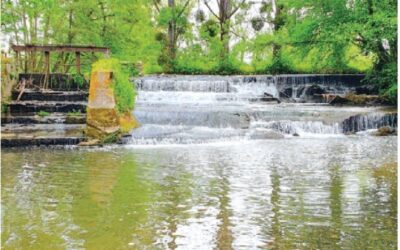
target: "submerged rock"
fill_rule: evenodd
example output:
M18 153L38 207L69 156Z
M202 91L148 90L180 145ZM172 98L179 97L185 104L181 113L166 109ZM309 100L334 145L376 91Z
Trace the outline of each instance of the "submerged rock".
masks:
M384 127L379 128L377 132L374 133L374 135L378 136L382 136L395 135L397 133L396 129L393 128L388 126L384 126Z

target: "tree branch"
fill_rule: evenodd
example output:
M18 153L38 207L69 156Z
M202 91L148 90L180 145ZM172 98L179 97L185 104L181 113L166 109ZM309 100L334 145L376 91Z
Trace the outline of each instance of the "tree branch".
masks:
M177 16L176 18L178 18L182 15L184 11L187 7L190 1L191 0L187 0L185 4L180 12Z
M232 17L239 9L241 5L245 2L245 0L241 0L243 1L239 4L237 6L231 13L231 14L228 15L228 19Z
M209 5L207 1L208 0L204 0L204 2L206 6L210 11L217 19L221 21L221 18L216 14L215 13Z
M158 13L160 12L160 9L158 5L156 0L153 0L154 5Z

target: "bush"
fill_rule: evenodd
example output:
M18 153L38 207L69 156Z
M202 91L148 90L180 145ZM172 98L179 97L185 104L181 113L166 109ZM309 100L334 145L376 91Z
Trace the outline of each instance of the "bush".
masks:
M397 62L393 62L383 65L382 65L381 69L376 69L368 73L364 81L370 84L379 86L380 94L384 96L393 104L397 104Z
M130 82L129 77L129 70L123 68L119 60L115 59L102 59L92 64L92 71L102 72L113 72L113 81L111 86L113 87L118 112L122 114L128 112L133 111L136 94L136 90L134 87L133 83Z

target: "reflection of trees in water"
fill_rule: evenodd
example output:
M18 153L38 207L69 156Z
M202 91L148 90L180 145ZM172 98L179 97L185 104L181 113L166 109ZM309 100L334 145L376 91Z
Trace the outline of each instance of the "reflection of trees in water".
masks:
M271 175L270 173L272 191L271 194L271 199L272 211L273 215L272 218L271 233L273 238L273 245L274 247L278 247L282 245L282 230L280 222L280 201L281 203L280 194L281 190L280 189L280 177L276 167L277 166L273 166L271 170Z
M359 226L355 229L352 230L353 240L346 241L346 247L356 247L360 249L397 249L397 163L392 163L373 168L368 174L373 176L366 185L362 186L361 193Z
M187 204L192 197L192 189L193 184L192 175L185 169L185 165L181 163L175 163L174 166L163 167L162 171L168 175L164 176L155 187L156 193L156 201L155 205L151 211L150 219L156 228L154 238L157 242L156 247L175 249L177 248L177 236L178 225L188 218L185 212L190 204Z
M30 149L2 155L2 170L3 210L6 214L3 221L2 241L4 249L54 249L63 247L76 248L82 247L83 240L79 233L81 229L76 224L73 217L73 198L81 187L84 179L79 162L79 155L46 149ZM67 164L71 164L69 168L65 169Z
M145 169L138 168L133 154L124 154L116 156L114 152L91 153L84 154L84 159L80 159L85 163L88 175L86 196L77 199L74 205L75 220L82 228L86 230L84 234L85 242L85 248L90 249L122 249L126 248L130 245L146 245L151 244L153 232L148 228L144 226L147 220L147 214L146 210L149 205L149 201L148 184L140 176Z
M221 162L217 168L217 176L222 177L217 183L217 191L216 196L218 197L219 207L219 212L216 219L220 222L216 238L217 248L227 250L232 249L233 237L231 230L230 231L231 223L230 218L232 214L230 207L230 200L229 196L230 188L229 177L231 174L231 168L228 163Z
M342 175L340 171L340 166L335 164L329 167L330 185L329 190L329 194L331 217L329 240L329 244L332 246L339 246L341 234L342 224L342 206L343 184Z

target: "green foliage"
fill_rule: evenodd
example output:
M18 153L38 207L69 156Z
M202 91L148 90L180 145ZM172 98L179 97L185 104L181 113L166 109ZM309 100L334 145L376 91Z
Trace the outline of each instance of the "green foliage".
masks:
M8 105L4 103L1 103L1 113L5 114L6 112L7 114L8 109Z
M367 82L374 85L378 85L380 89L381 94L386 97L392 103L397 105L397 63L393 62L389 64L385 64L381 69L372 71L368 74L365 80Z
M67 116L80 116L81 115L81 111L79 109L78 111L74 110L69 112L68 111Z
M121 64L118 59L101 59L93 64L92 69L93 71L102 72L113 72L112 89L113 87L118 112L122 114L123 113L129 112L129 113L133 110L135 101L136 93L134 86L129 79L129 69L123 68Z
M178 26L185 27L187 24L187 20L186 16L182 15L178 15L181 8L177 7L173 8L169 7L166 7L161 9L159 14L158 17L158 21L159 25L166 27L167 27L170 22L173 21L176 23L174 24Z
M36 114L39 115L41 117L45 117L50 115L50 113L45 111L40 111Z
M219 32L220 28L217 22L213 19L210 19L201 25L200 31L200 35L202 39L208 40L211 38L216 37Z
M249 19L249 11L252 4L248 1L230 0L230 9L219 9L212 5L213 13L207 8L202 9L192 1L181 0L165 1L132 0L76 1L44 0L7 0L2 2L2 31L15 43L25 42L43 44L51 43L60 44L88 44L109 47L113 56L124 62L129 62L133 65L141 61L142 66L140 71L134 67L123 71L129 75L163 73L208 74L289 73L368 73L369 83L379 85L382 93L393 101L395 96L394 69L397 64L397 1L389 0L348 1L344 0L276 0L275 5L264 2L257 6L255 18ZM81 59L83 76L91 72L90 61L101 59L101 55L83 54ZM254 26L255 36L249 37L249 25ZM66 64L74 64L73 57L65 57ZM39 65L42 59L38 56L31 65ZM51 62L60 62L60 58L52 54ZM77 75L75 81L82 83L84 79ZM272 29L267 32L263 31L266 26ZM238 8L234 15L229 12ZM124 90L117 86L116 92Z
M83 75L79 74L74 74L73 76L73 80L79 87L83 87L85 83L85 79Z
M118 133L113 133L106 135L103 139L102 137L101 144L110 144L118 142L118 141L120 137Z

